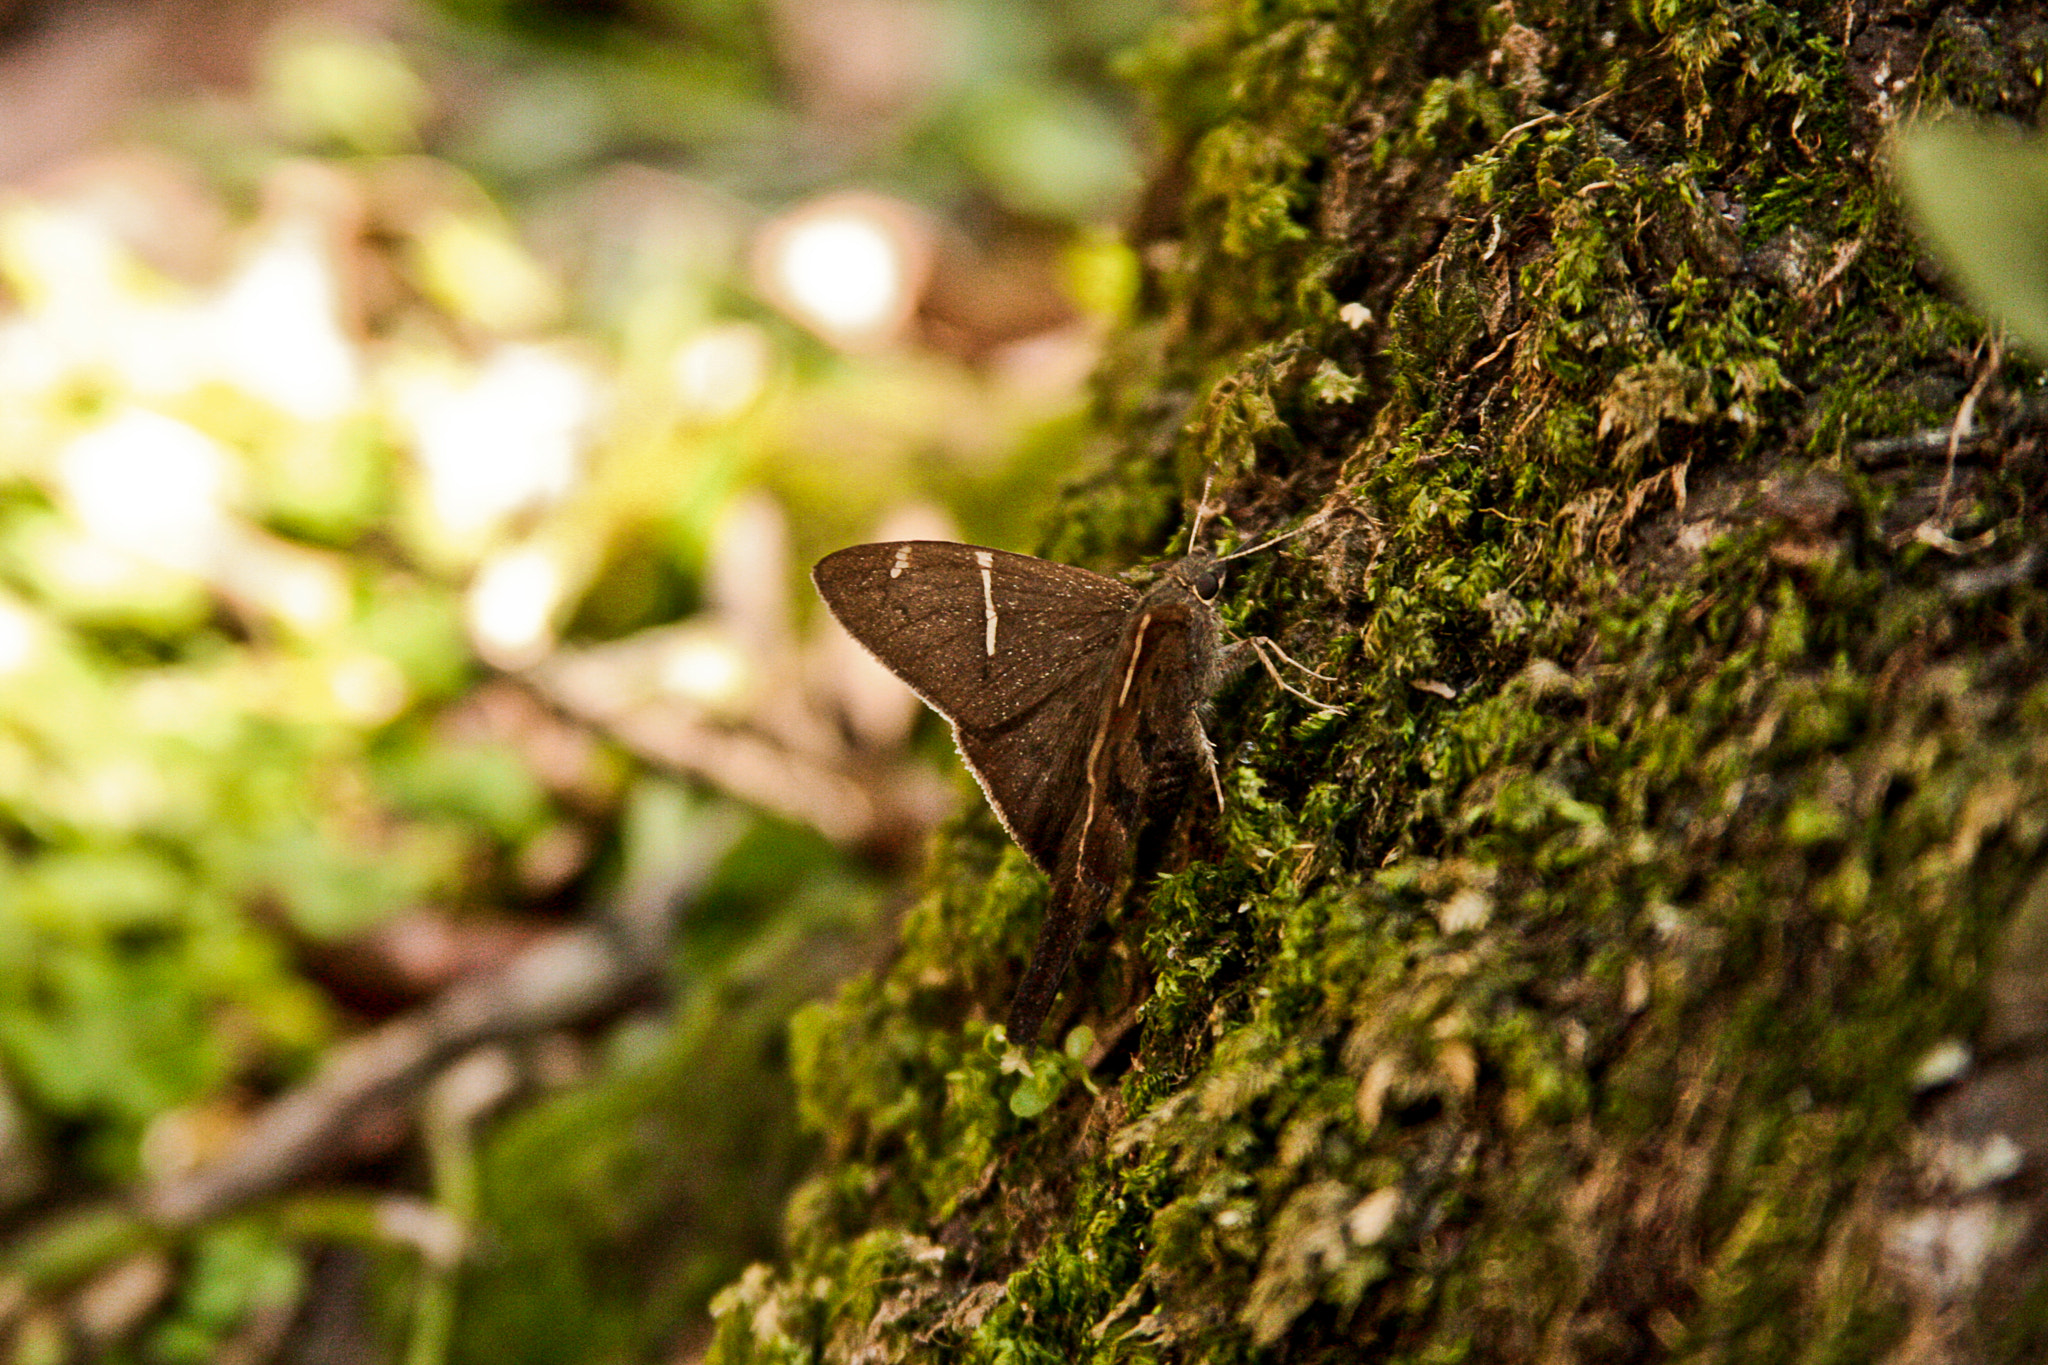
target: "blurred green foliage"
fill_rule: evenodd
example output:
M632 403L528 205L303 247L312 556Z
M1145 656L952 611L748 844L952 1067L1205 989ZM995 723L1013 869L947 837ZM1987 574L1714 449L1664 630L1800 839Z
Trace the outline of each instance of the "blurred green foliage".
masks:
M781 1077L786 1013L844 969L882 894L870 869L807 827L752 814L701 773L689 796L602 734L571 728L498 674L683 617L707 623L747 676L801 692L811 647L748 643L745 616L717 616L721 562L776 580L799 625L813 621L802 566L906 506L941 508L972 538L1028 545L1046 484L1090 457L1081 379L1100 329L1129 306L1136 268L1110 229L1135 186L1131 106L1104 73L1155 4L552 4L451 0L375 34L288 19L263 41L253 87L149 104L121 142L0 201L0 1109L5 1349L16 1359L75 1359L58 1323L128 1255L166 1272L93 1358L213 1360L310 1293L309 1246L347 1243L377 1264L375 1337L418 1358L623 1359L671 1340L770 1233L799 1150ZM62 1258L107 1198L193 1170L231 1149L265 1099L310 1075L327 1049L453 978L365 985L349 974L383 927L425 917L463 933L544 933L628 896L638 869L672 864L737 819L742 831L692 900L675 957L679 1010L649 1041L644 1010L591 1048L579 1078L477 1142L477 1207L436 1186L454 1166L389 1152L377 1177L481 1222L480 1253L456 1281L370 1215L289 1201L161 1240L120 1219ZM893 195L921 290L887 336L853 345L804 323L762 280L763 226L845 187ZM765 495L788 524L787 542L732 547L734 511Z
M1893 148L1899 184L1919 226L1971 302L2038 354L2048 355L2048 139L2010 125L1954 118L1907 124L1900 129Z

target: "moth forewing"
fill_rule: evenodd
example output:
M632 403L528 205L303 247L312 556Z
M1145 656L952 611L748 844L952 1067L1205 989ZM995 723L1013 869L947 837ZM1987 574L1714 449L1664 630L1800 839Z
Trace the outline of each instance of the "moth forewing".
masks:
M1002 725L1027 712L1092 665L1113 645L1139 595L1126 584L1090 571L1009 552L949 542L912 541L858 545L827 556L813 568L813 581L832 614L857 640L949 721L978 728Z
M1085 747L1075 741L1094 717L1108 657L1140 597L1130 586L1090 571L999 550L947 542L892 542L857 546L828 555L813 569L813 580L832 614L863 646L951 724L959 751L1008 833L1045 873L1053 874L1077 802Z

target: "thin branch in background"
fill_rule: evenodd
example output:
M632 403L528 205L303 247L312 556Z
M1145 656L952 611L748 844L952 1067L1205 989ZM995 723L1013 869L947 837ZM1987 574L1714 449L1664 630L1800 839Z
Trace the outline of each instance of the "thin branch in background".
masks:
M502 971L464 981L430 1004L334 1048L313 1079L274 1100L257 1114L230 1152L199 1169L158 1181L142 1198L143 1212L161 1227L191 1227L281 1191L324 1167L356 1121L378 1106L410 1101L425 1090L430 1079L481 1044L530 1036L604 1016L659 979L663 945L675 917L708 881L745 826L738 816L708 824L702 836L659 887L648 888L607 922L561 933L525 949Z

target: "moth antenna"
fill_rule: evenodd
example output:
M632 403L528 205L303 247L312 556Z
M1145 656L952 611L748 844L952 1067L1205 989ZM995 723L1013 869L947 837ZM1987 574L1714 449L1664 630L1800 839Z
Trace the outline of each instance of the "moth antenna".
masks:
M1214 474L1213 469L1205 478L1204 486L1197 505L1187 553L1191 555L1196 547L1209 505L1209 495L1213 482Z
M1328 520L1329 513L1325 511L1312 516L1295 528L1291 530L1218 558L1216 562L1220 564L1266 550L1318 527Z

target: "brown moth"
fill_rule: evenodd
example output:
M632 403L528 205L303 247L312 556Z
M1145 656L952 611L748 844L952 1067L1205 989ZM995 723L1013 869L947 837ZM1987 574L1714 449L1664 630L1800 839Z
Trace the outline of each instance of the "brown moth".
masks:
M1090 571L1020 554L950 542L910 541L859 545L830 554L814 567L812 579L829 609L850 634L951 724L959 751L1010 836L1052 881L1048 913L1010 1011L1006 1035L1018 1045L1032 1045L1078 943L1124 890L1147 822L1178 810L1197 772L1206 772L1221 806L1222 787L1199 713L1214 691L1245 662L1248 649L1286 690L1267 652L1286 658L1268 639L1247 639L1222 647L1215 603L1225 562L1277 543L1280 537L1220 559L1201 547L1162 568L1147 591Z

